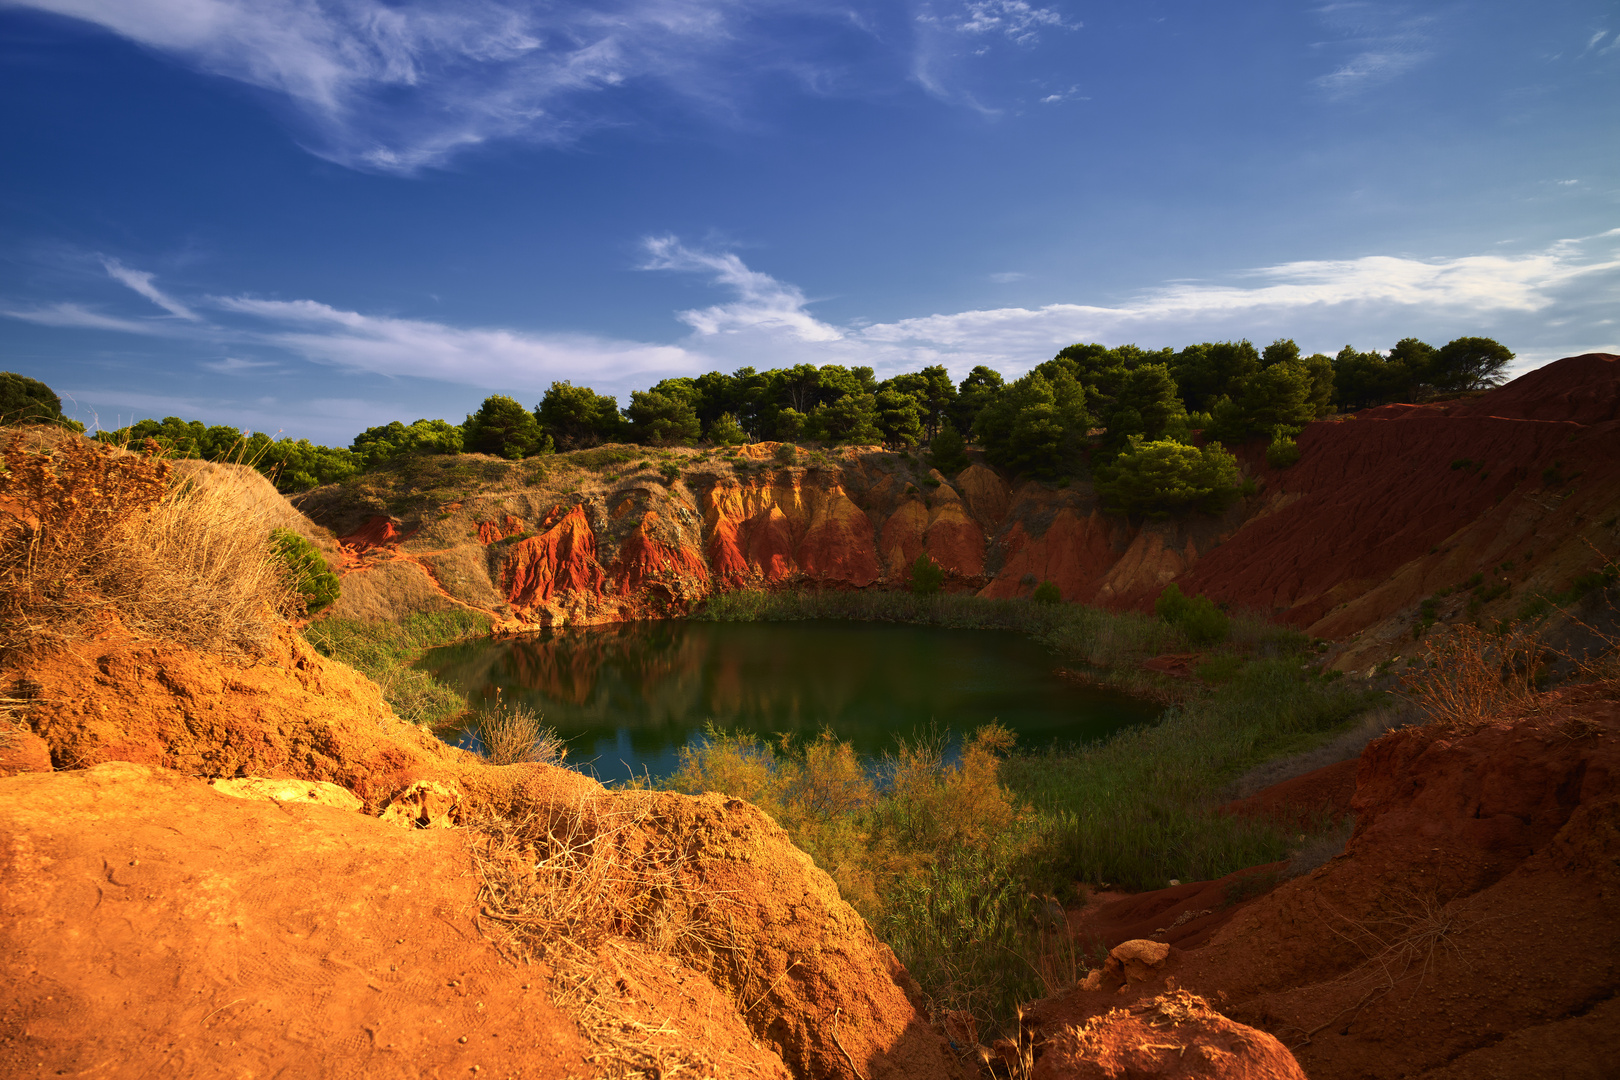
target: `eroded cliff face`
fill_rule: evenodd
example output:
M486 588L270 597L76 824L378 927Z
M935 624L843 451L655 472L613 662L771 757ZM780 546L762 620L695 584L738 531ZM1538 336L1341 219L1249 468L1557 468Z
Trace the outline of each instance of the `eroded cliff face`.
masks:
M682 614L713 592L745 588L904 588L916 557L925 553L947 572L947 588L995 597L1027 596L1041 581L1056 583L1065 599L1116 608L1145 607L1170 582L1342 642L1345 666L1382 658L1409 631L1421 600L1479 573L1507 583L1492 602L1518 604L1526 594L1556 591L1618 545L1613 519L1620 504L1620 358L1597 354L1562 360L1472 401L1382 408L1311 425L1298 439L1303 459L1287 471L1267 467L1261 445L1237 448L1257 491L1222 515L1146 521L1104 512L1091 484L1014 483L980 461L948 477L908 455L857 446L783 465L774 443L755 444L734 452L613 448L517 464L473 457L439 470L456 478L441 497L427 499L438 480L402 470L365 479L373 488L325 488L301 499L304 510L343 538L345 580L338 615L382 617L438 606L463 605L487 611L506 629L603 623Z
M302 501L307 513L340 533L344 595L335 614L359 618L396 617L414 610L464 606L488 612L509 633L540 626L591 625L683 614L715 591L803 586L835 589L906 588L917 556L926 554L946 572L948 589L1001 597L1027 595L1042 581L1054 581L1068 600L1116 604L1143 603L1241 522L1241 514L1192 522L1134 522L1103 512L1089 484L1063 489L1032 482L1015 486L981 462L950 478L881 447L849 448L824 465L776 465L776 443L746 447L730 461L690 450L665 451L683 470L673 483L647 473L602 479L558 457L541 484L510 483L522 469L488 461L495 478L482 491L442 507L434 521L419 514L356 514L356 501L337 491L316 492Z

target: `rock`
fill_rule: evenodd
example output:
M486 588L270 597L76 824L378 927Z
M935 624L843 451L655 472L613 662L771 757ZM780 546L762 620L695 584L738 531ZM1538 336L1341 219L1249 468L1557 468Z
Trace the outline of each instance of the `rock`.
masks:
M444 783L423 781L413 784L394 798L379 816L386 822L412 828L451 828L461 823L461 808L459 792Z
M1078 984L1078 989L1095 992L1102 989L1103 969L1099 968L1090 970L1087 974Z
M363 801L337 784L324 781L310 781L287 778L244 777L240 778L210 780L209 784L216 792L237 798L270 800L280 803L293 802L310 805L324 805L350 811L362 810Z
M1105 964L1105 969L1117 975L1123 975L1127 982L1148 982L1164 964L1170 953L1170 946L1165 943L1142 939L1133 939L1122 943L1111 950Z
M1305 1074L1285 1045L1269 1034L1231 1020L1213 1009L1204 999L1184 991L1172 991L1125 1009L1115 1009L1077 1025L1065 1027L1043 1043L1030 1076L1035 1080L1119 1080L1144 1078L1218 1078L1222 1080L1304 1080Z

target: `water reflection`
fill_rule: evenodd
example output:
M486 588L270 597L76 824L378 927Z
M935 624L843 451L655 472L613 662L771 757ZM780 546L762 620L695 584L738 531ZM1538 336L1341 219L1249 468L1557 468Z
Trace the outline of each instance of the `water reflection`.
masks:
M420 665L480 703L496 695L530 704L571 744L570 760L589 759L604 780L672 771L678 748L700 736L707 721L760 733L814 733L825 727L870 755L893 747L895 735L910 735L933 724L963 732L996 718L1017 732L1024 746L1095 738L1154 716L1155 707L1126 697L1075 685L1055 675L1056 661L1043 647L1015 633L830 622L757 624L657 622L558 632L519 640L467 642L430 651Z

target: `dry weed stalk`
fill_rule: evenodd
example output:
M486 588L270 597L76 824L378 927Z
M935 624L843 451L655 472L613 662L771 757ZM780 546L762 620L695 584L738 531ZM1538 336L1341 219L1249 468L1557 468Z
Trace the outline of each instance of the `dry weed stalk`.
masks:
M566 745L553 730L543 727L541 716L526 705L501 701L499 695L493 704L474 713L470 724L482 747L482 756L493 765L507 765L517 763L559 763L566 754Z
M581 798L573 804L548 806L516 819L495 818L481 823L472 851L481 878L480 917L496 945L518 962L547 961L554 1000L569 1010L598 1051L593 1061L613 1077L669 1077L687 1069L713 1075L716 1064L700 1056L700 1043L663 1024L650 1027L604 972L601 953L626 938L702 972L734 968L738 936L715 896L697 894L683 872L687 856L653 827L652 801L622 796L609 800Z
M1535 679L1544 649L1534 629L1516 628L1498 637L1463 623L1435 639L1428 647L1424 666L1402 678L1402 691L1425 710L1431 720L1464 732L1476 730L1496 720L1521 715L1535 708L1538 696Z
M291 609L291 591L269 545L269 528L261 513L246 509L238 481L219 477L206 484L175 480L171 465L150 441L141 454L103 446L70 434L29 430L11 432L0 449L0 651L65 644L83 633L85 625L102 613L113 613L129 628L205 649L252 648L269 635L280 613Z
M1356 1002L1307 1032L1290 1050L1296 1050L1310 1043L1314 1036L1347 1016L1353 1017L1372 1001L1391 992L1417 968L1417 981L1414 991L1421 989L1443 950L1462 960L1456 938L1482 921L1468 912L1471 899L1460 904L1444 902L1435 894L1419 894L1405 889L1397 891L1391 905L1392 912L1381 918L1357 919L1344 915L1318 897L1316 903L1327 910L1323 922L1331 932L1355 946L1367 962L1339 977L1363 992Z

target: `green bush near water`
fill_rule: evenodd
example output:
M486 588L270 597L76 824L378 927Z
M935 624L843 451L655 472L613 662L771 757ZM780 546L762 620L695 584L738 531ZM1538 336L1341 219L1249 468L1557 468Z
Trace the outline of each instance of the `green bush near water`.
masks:
M287 529L278 528L271 531L272 546L294 589L303 599L306 614L315 614L330 606L339 598L341 590L339 580L316 547L302 535Z
M489 618L463 609L412 614L397 622L367 621L329 618L312 623L301 631L308 642L324 656L341 661L376 683L396 715L407 722L433 728L463 713L467 708L466 699L428 674L411 666L425 649L490 633Z

